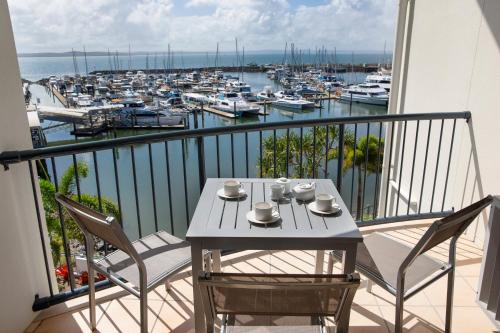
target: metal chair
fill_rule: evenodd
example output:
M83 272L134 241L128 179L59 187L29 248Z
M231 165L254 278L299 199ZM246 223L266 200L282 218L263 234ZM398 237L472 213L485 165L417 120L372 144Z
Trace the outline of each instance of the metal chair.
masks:
M374 233L364 237L364 241L358 245L356 264L356 269L369 279L367 289L371 293L372 281L392 294L396 296L396 306L395 333L401 333L403 322L403 306L405 301L441 277L448 275L445 332L451 332L456 249L457 240L474 219L478 216L480 212L492 202L492 197L488 196L483 199L432 224L413 248L379 233ZM447 263L439 262L424 253L428 251L451 238ZM329 257L328 271L332 273L333 269L334 259L341 260L341 253L337 251L332 251Z
M191 257L190 244L161 230L131 243L115 218L106 216L68 198L62 194L56 193L56 200L65 208L81 229L85 238L88 273L90 320L92 330L96 329L95 293L94 270L104 275L112 282L120 286L140 299L140 318L141 332L146 333L148 328L147 317L147 293L165 281L167 292L169 288L168 278L191 264ZM93 261L94 253L94 236L119 249L97 261ZM205 260L209 259L206 254Z
M314 332L326 332L325 327L324 316L332 316L337 326L337 332L348 332L349 313L355 293L360 283L359 274L319 275L295 274L273 274L213 273L201 272L198 279L204 307L207 325L207 332L213 332L217 315L222 314L221 333L234 333L267 332L271 333ZM277 317L289 316L295 319L300 317L308 319L307 325L270 326L270 317L277 321ZM253 325L234 325L239 316L252 316ZM264 317L268 318L267 326L260 326L258 320Z

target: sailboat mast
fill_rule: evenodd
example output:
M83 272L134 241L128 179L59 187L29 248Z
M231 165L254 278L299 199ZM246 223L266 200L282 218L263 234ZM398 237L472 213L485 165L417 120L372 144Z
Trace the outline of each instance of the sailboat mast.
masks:
M128 69L130 72L131 68L131 46L129 43L128 48Z
M84 54L85 64L86 72L86 76L88 76L88 67L87 58L85 45L83 46Z

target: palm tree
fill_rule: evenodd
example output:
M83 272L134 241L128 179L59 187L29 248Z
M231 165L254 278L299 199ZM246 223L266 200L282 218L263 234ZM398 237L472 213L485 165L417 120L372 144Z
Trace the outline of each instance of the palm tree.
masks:
M55 198L56 189L54 184L48 179L46 170L43 165L39 165L39 172L43 169L42 175L39 180L43 204L54 264L56 266L60 265L63 251L63 233L59 213L59 208ZM102 208L103 213L119 218L119 211L115 203L106 198L101 198L100 204L97 196L85 193L80 193L80 198L75 194L76 182L76 175L77 173L80 180L88 176L88 166L84 161L79 161L76 165L76 172L73 165L66 169L61 178L58 190L61 193L75 200L79 199L81 203L95 210L99 210ZM84 237L76 223L64 209L61 213L65 223L65 229L67 240L76 240L83 244L84 242Z
M302 136L302 141L300 134L296 131L290 131L288 135L284 134L276 137L276 159L274 155L274 136L269 136L264 139L262 145L263 150L262 155L262 161L259 161L259 167L262 163L262 177L285 176L288 168L290 178L299 178L301 175L305 177L316 175L321 171L326 174L324 167L325 163L325 158L329 160L335 158L335 141L338 135L338 128L335 126L328 126L328 139L327 136L327 127L319 127L306 131Z
M384 140L379 138L375 135L371 135L361 137L358 142L354 142L354 137L352 133L348 133L345 138L343 170L343 174L351 168L355 167L357 170L357 197L356 220L360 219L363 213L364 208L362 206L364 184L362 175L365 173L376 173L381 172L382 167Z

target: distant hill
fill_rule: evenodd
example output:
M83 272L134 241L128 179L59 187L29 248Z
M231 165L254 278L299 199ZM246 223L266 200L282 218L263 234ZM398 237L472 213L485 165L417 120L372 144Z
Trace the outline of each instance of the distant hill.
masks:
M72 57L73 53L70 51L68 52L47 52L25 53L18 53L18 57ZM98 51L96 52L86 52L87 56L106 56L109 54L106 52L102 52ZM76 51L74 52L77 57L84 56L84 52L80 51ZM119 52L118 55L122 56L124 55L128 55L128 53ZM116 52L112 52L111 55L116 55ZM136 54L143 54L141 53L133 53Z
M73 53L71 50L66 52L38 52L28 53L26 52L18 53L18 57L72 57ZM284 51L277 50L246 50L245 53L248 54L280 54ZM165 51L137 51L135 52L131 52L131 55L143 55L166 54ZM89 51L91 52L86 52L87 56L108 56L108 51ZM207 52L201 51L182 51L181 53L185 55L190 54L206 54L213 55L216 53L212 51ZM373 51L366 50L362 51L357 51L356 54L382 54L382 51ZM84 57L84 52L80 51L74 51L76 57ZM234 54L234 51L222 51L218 54ZM128 56L128 52L118 52L118 56ZM351 53L351 51L346 51L338 50L337 54ZM116 52L109 51L111 56L116 56ZM392 55L389 51L388 56ZM176 54L181 51L177 51Z

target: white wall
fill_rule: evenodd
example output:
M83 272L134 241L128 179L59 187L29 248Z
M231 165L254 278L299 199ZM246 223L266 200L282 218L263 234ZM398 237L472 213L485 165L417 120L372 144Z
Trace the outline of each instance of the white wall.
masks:
M456 135L445 207L454 207L458 209L488 194L500 194L500 16L500 0L415 0L408 63L408 69L403 101L396 112L402 113L433 112L454 112L468 110L472 112L472 122L457 121ZM441 163L448 158L451 123L445 126L436 188L435 205L440 208L443 194L446 165ZM482 244L486 215L477 223L467 231L467 237ZM431 136L431 161L435 162L439 136L438 131L432 131ZM410 158L403 163L403 188L408 189L409 172L412 162ZM418 165L425 151L425 145L419 144L417 148L417 160L416 174L421 173L422 167ZM414 179L417 183L412 192L414 197L420 195L421 177ZM419 133L419 142L425 143L428 123L424 122L424 132ZM424 190L424 205L430 203L431 193ZM414 129L408 131L410 148L415 137ZM435 170L435 163L427 170L429 177ZM439 122L433 122L433 127L440 127Z
M0 332L21 332L29 325L35 314L31 309L34 299L34 295L38 293L42 296L47 296L48 288L45 272L33 197L27 163L12 165L9 171L0 170L0 322ZM0 106L0 151L15 150L31 147L27 117L24 107L19 70L9 14L6 0L0 0L0 52L1 56L0 67L0 98L2 102Z

